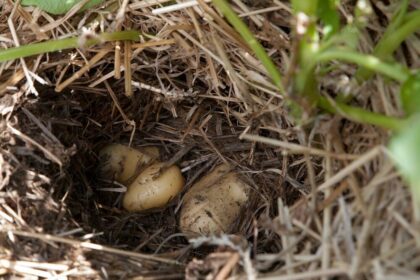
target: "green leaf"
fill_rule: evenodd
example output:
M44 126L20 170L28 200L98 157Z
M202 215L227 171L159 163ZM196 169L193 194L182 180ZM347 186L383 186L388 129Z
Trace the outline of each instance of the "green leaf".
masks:
M2 62L11 60L19 58L28 57L34 55L63 50L72 48L89 47L100 43L114 41L122 41L127 40L138 41L140 34L137 30L129 30L125 31L120 31L109 33L99 33L97 37L86 40L81 46L80 37L72 37L54 40L50 40L31 44L24 45L17 47L0 50L0 63ZM147 34L141 33L145 36L151 37L152 36Z
M417 203L420 203L420 114L412 117L407 126L394 136L390 143L389 147L391 152L391 156L395 162L401 173L406 180L410 185L413 196L417 201Z
M409 0L402 0L400 4L400 6L393 16L391 20L386 29L385 33L383 34L383 38L385 38L391 34L398 31L399 26L401 26L404 22L405 17L407 13L407 11L409 4Z
M323 32L324 33L326 38L327 38L334 34L338 32L340 25L340 18L337 9L338 1L336 0L319 0L317 11L318 18L321 20L324 25Z
M347 25L342 28L339 32L335 34L330 34L335 36L330 36L330 38L324 38L321 47L324 50L334 47L340 47L348 49L350 51L355 51L357 48L359 40L360 35L360 31L359 30L356 26L352 25Z
M315 16L316 14L318 2L318 0L309 0L311 1L305 0L292 0L292 7L296 15L298 12L302 12L306 14L308 16Z
M40 8L42 10L49 13L57 15L64 14L70 10L73 6L82 1L80 0L22 0L20 5L29 6L36 6ZM102 0L90 0L84 5L83 10L94 6L99 4L104 1Z
M400 98L404 111L409 115L416 113L420 113L420 72L410 76L404 83L401 88L400 97Z

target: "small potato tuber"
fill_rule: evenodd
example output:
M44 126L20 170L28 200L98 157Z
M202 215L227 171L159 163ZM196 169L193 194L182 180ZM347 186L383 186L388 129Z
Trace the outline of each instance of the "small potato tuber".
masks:
M114 179L123 184L127 184L138 175L142 168L159 158L159 150L155 147L145 147L136 149L119 144L109 144L99 152L100 160L100 176L107 179Z
M180 217L180 230L187 235L194 234L210 235L221 233L228 233L239 216L241 209L248 201L250 188L235 172L231 171L227 165L220 165L193 185L189 191L184 196Z
M153 208L163 207L181 191L185 183L184 179L179 168L174 165L168 167L164 167L164 163L155 163L143 170L138 176L129 186L123 198L123 206L126 210L134 212L141 211Z

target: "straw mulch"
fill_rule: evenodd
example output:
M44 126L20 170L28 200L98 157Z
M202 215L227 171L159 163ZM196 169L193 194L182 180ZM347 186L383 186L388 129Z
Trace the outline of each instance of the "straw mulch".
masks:
M15 37L21 45L44 40L79 35L84 38L97 32L136 29L145 34L138 43L120 42L57 52L0 64L0 275L19 278L126 279L132 277L139 279L211 279L273 277L280 279L392 279L397 276L415 278L420 268L419 233L409 190L402 182L386 154L388 132L373 126L360 124L319 112L303 125L297 126L263 68L240 37L210 3L199 0L199 5L162 14L152 14L160 1L122 1L121 7L109 0L99 8L82 13L70 12L70 16L52 16L31 7L15 6L13 0L4 0L0 5L0 43L2 48L16 46ZM182 195L165 208L142 213L128 213L121 208L121 186L97 178L98 149L111 141L135 146L159 146L163 160L171 160L181 167L189 188L197 179L222 162L230 162L252 187L251 198L229 235L201 238L190 240L180 233L177 224ZM291 62L293 19L288 1L235 1L231 3L264 46L285 75ZM318 79L323 93L333 95L344 90L355 95L354 104L374 111L395 115L402 114L396 98L398 86L377 76L362 85L353 82L354 66L333 62L331 71ZM360 50L369 51L380 36L399 1L373 1L374 5L368 26L360 40ZM412 36L394 55L402 64L419 67L419 37ZM352 15L355 1L341 1L340 10L344 21ZM420 8L413 3L411 9Z

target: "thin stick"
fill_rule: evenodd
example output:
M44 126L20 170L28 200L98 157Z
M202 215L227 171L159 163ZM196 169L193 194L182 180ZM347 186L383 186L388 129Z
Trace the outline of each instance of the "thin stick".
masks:
M348 180L349 186L352 191L353 192L356 199L357 204L360 208L362 212L366 217L367 213L367 208L366 203L365 203L360 189L359 184L354 174L351 174ZM338 152L344 152L344 148L337 125L335 125L333 129L330 132L332 139L334 140L335 148ZM346 162L345 160L344 164L348 164L347 160Z
M20 45L18 37L16 33L16 32L13 21L13 17L15 13L20 1L16 1L13 8L11 13L7 21L11 35L12 35L13 41L18 48ZM38 95L38 93L34 86L33 81L26 64L24 59L21 57L20 59L21 65L25 75L30 92L36 95Z
M117 41L115 46L114 61L114 78L116 79L120 79L121 77L121 42L119 41Z
M44 42L24 45L19 47L4 50L0 50L0 62L26 57L34 55L57 51L67 49L82 47L89 47L93 45L110 41L123 40L130 40L137 41L140 33L136 31L130 30L131 31L126 31L107 33L102 33L94 38L86 40L82 46L80 42L81 37L73 37L62 39L55 40L51 40Z
M238 262L240 258L240 256L238 253L234 253L229 259L224 266L219 272L216 277L215 280L222 280L227 279L230 273Z
M73 82L78 79L85 73L96 63L104 57L110 50L108 49L101 49L90 61L89 59L88 63L71 76L71 77L60 84L57 85L55 89L56 92L60 92L65 88L71 84Z
M198 38L200 42L201 43L205 45L206 41L203 30L202 31L202 26L197 19L196 15L193 11L189 9L187 11L192 20L194 26L197 33ZM220 86L220 83L217 77L216 71L215 68L212 58L207 54L209 53L205 53L205 58L207 62L211 78L212 78L213 82L212 86L216 89Z
M6 92L6 88L14 86L25 77L24 71L21 69L19 69L6 81L4 83L0 84L0 97L2 97Z
M348 188L349 184L347 181L343 181L339 186L340 187L335 188L331 194L327 196L326 197L324 200L317 205L317 211L320 212L324 210L326 208L332 203Z
M109 72L106 74L105 74L94 81L90 84L88 86L89 88L93 88L97 86L99 84L113 77L115 73L115 69L114 71ZM125 69L122 65L120 68L120 71L125 71Z
M171 1L169 0L149 0L145 1L141 1L130 4L128 6L130 10L136 10L145 8L149 7L154 6L165 3Z
M280 220L281 224L285 226L287 230L291 230L292 227L289 214L289 210L288 207L283 204L283 200L282 199L278 199L278 212L279 212L278 216ZM292 275L294 274L293 265L293 259L292 255L295 251L292 249L285 252L285 261L286 265L288 268L286 270L288 275ZM294 247L290 245L294 243L292 242L291 237L286 234L282 235L281 236L281 243L284 249L285 248L292 248Z
M332 213L332 209L328 205L323 213L322 242L321 247L322 245L322 251L321 268L325 270L329 268L331 261L331 238L332 232L331 227ZM325 182L332 176L332 161L330 157L326 157L324 163L325 161ZM331 136L326 137L326 147L327 151L331 151ZM331 190L327 188L324 192L325 197L329 197ZM322 280L327 280L327 276L323 276ZM315 196L312 200L316 200ZM320 207L318 203L317 208Z
M230 23L234 26L235 30L239 33L253 51L256 56L261 62L269 73L274 83L281 93L284 94L284 90L282 82L282 77L279 71L276 66L268 55L263 47L255 37L254 35L240 18L236 14L230 6L226 0L213 0L213 4L220 9Z
M161 14L168 13L184 9L198 5L198 2L195 0L191 0L193 1L189 1L172 5L167 6L159 8L152 10L152 14L157 15ZM206 2L211 2L211 0L203 0Z
M159 262L174 265L181 265L178 261L150 255L132 252L105 246L89 242L83 242L66 238L59 237L47 234L32 233L23 231L13 230L9 230L1 229L0 232L9 232L15 235L25 237L38 239L44 241L57 242L86 249L99 251L123 256L136 258L151 261Z
M361 166L372 160L376 157L383 151L383 147L381 146L376 146L368 152L361 156L356 160L355 160L337 173L318 187L318 191L321 191L326 189L340 182L341 181L350 174Z
M378 191L371 200L368 211L368 215L364 217L364 219L361 228L358 233L357 245L357 249L355 254L352 259L350 268L349 269L349 275L351 279L355 279L359 278L363 264L367 259L367 253L370 249L368 243L369 239L372 237L373 225L376 225L375 218L377 214L377 206L379 202L380 198L380 191Z
M321 277L330 277L342 275L344 276L347 275L347 271L345 269L339 268L334 268L332 269L327 269L315 271L311 271L299 273L296 273L292 275L278 275L266 277L261 277L258 279L263 280L295 280L314 279L318 279Z
M153 41L149 41L141 43L132 44L131 46L133 49L136 48L144 49L144 48L157 46L164 45L171 45L176 43L175 39L162 39L164 40Z
M10 123L7 123L7 125L11 132L15 135L22 139L23 141L28 143L36 147L42 151L47 158L53 161L59 165L61 168L62 164L62 163L60 159L48 150L46 149L40 144L31 138L21 132L10 125Z
M326 190L327 189L342 181L345 177L352 173L355 170L364 164L372 160L377 156L384 150L383 146L376 146L368 152L361 156L356 160L355 160L348 165L322 184L317 188L317 192ZM338 189L337 189L327 198L322 202L322 204L318 206L317 210L322 211L326 207L342 193L347 187L347 182L343 182ZM293 210L298 208L310 198L313 196L310 194L303 199L295 203L291 210Z
M21 261L14 261L2 259L1 261L0 259L0 267L5 267L11 269L16 266L41 269L57 271L65 271L69 269L69 266L65 264L50 263L42 262Z
M54 142L62 148L64 148L64 147L61 142L57 138L39 119L27 109L24 107L22 107L22 110L26 116L34 122L44 133L46 135Z
M290 150L286 152L294 153L298 153L314 155L334 158L342 160L355 159L359 158L361 156L346 154L341 154L333 153L318 149L314 148L307 147L292 143L290 143L270 138L256 135L246 134L242 134L244 135L240 135L239 139L244 139L263 143L275 146Z
M0 261L0 268L5 268L16 273L22 274L25 275L31 275L48 279L52 279L53 278L53 274L49 272L42 270L32 268L24 266L17 264L7 263L1 260Z
M125 82L125 95L130 98L133 94L131 83L132 76L131 69L131 42L125 40L124 45L124 66L125 70L124 74Z
M117 41L115 46L114 61L114 76L116 79L120 79L121 77L121 42ZM124 0L119 9L116 16L115 23L115 29L116 31L120 31L123 22L125 17L125 13L127 8L128 2L127 0Z
M118 99L115 94L114 92L107 81L105 79L104 83L114 103L114 104L120 113L126 123L130 125L133 125L133 120L130 120L124 112L119 103Z
M242 18L242 17L246 17L250 16L257 15L264 13L273 12L273 11L282 10L283 8L284 7L276 6L272 6L274 7L270 7L257 10L246 12L239 14L238 16Z

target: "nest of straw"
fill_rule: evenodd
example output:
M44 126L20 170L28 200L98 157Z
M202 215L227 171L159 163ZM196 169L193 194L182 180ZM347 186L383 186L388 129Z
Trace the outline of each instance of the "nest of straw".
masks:
M21 45L70 35L89 36L101 31L132 29L139 30L144 34L138 43L119 42L46 54L0 64L0 239L0 274L18 277L49 278L92 278L191 279L281 277L276 279L319 279L355 277L383 279L395 276L415 276L420 267L420 257L410 192L401 181L384 151L388 132L372 126L358 124L320 112L307 126L296 126L263 68L237 33L209 3L202 1L191 7L157 15L152 13L162 1L129 1L127 7L108 0L101 6L83 13L52 17L38 9L22 7L9 0L0 4L0 44L4 47L15 46L15 34ZM120 206L121 194L117 185L99 180L95 175L98 162L97 149L110 142L129 144L135 147L154 145L160 148L163 159L175 162L181 167L189 188L198 178L222 162L230 162L252 187L252 196L230 234L190 240L178 232L177 221L182 195L166 207L139 214L127 213ZM290 66L293 19L287 1L232 1L234 6L283 72ZM319 83L329 95L347 89L358 95L354 102L373 111L397 114L400 110L395 99L396 86L377 77L360 86L349 82L355 68L338 64ZM377 1L360 48L368 51L384 29L395 5ZM396 55L401 62L419 66L417 37L406 41ZM340 11L344 19L353 13L354 1L341 1Z

